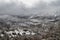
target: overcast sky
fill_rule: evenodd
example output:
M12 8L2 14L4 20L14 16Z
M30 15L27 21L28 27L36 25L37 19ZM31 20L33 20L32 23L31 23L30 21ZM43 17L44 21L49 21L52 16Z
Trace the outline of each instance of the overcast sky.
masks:
M7 14L20 15L33 15L31 14L36 15L36 14L39 15L37 14L42 15L48 15L46 14L51 15L56 15L60 14L59 9L60 11L60 0L0 0L0 14Z

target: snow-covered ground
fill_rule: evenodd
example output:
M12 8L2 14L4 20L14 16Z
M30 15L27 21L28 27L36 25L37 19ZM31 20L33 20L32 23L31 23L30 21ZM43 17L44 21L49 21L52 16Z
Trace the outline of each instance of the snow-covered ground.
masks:
M19 33L21 36L25 35L29 36L27 35L33 35L37 34L32 31L28 31L30 30L25 31L22 29L17 29L19 30L9 31L5 31L6 34L10 36L8 37L12 36L10 37L16 37ZM5 35L3 34L0 35L1 36L3 37Z

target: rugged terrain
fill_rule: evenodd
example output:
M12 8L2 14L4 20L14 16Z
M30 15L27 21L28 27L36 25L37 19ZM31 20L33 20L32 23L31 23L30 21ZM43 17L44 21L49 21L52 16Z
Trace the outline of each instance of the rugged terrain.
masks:
M33 16L25 16L11 15L0 15L0 40L60 40L60 16L54 15L56 16L41 16L37 15Z

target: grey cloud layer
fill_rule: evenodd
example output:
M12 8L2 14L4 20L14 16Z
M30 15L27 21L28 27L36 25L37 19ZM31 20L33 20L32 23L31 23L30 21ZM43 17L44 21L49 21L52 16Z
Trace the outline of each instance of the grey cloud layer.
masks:
M22 3L19 5L18 6L14 3L6 4L8 3L1 3L0 6L0 14L7 14L20 15L33 15L31 14L35 15L34 14L47 15L45 14L52 15L56 14L59 15L60 14L59 9L60 11L60 0L56 0L58 1L54 1L50 3L41 2L37 4L36 5L35 7L31 8L25 8L25 5Z

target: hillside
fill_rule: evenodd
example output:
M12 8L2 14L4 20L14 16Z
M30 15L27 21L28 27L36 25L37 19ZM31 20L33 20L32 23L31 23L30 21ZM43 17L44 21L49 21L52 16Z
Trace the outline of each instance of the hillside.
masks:
M21 40L19 39L24 40L31 40L29 39L34 40L60 40L60 16L37 16L39 15L33 16L25 16L11 15L0 15L0 40ZM5 38L7 39L4 39Z

